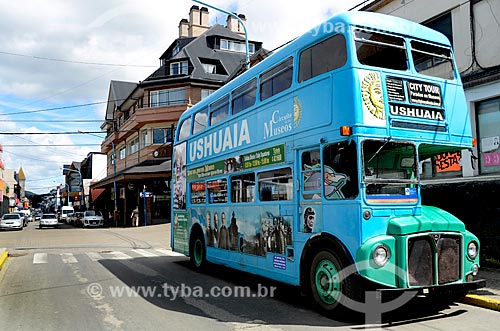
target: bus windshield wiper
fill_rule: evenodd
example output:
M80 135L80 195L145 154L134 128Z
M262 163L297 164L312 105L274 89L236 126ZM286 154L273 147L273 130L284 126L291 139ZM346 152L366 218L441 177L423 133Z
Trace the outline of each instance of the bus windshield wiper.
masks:
M387 144L388 143L389 143L392 138L393 137L390 137L386 138L384 143L376 152L370 159L366 162L367 164L371 162L380 152Z

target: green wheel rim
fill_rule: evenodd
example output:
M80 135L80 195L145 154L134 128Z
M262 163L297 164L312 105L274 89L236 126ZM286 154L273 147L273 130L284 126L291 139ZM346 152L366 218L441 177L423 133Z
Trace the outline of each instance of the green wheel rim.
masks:
M341 281L339 275L338 269L332 261L326 259L320 261L316 268L315 277L315 284L317 292L319 297L324 303L329 304L334 304L338 299L341 289Z
M195 243L194 244L194 249L193 255L194 253L194 258L196 266L200 266L202 264L203 258L203 245L200 239L196 239Z

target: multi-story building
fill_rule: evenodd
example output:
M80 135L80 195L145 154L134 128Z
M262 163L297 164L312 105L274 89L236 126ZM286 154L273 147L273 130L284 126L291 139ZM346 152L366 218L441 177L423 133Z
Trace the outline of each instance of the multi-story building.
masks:
M478 144L472 150L459 153L448 153L422 165L424 182L422 198L451 212L466 222L469 229L481 238L484 256L500 258L500 249L497 244L500 237L500 56L500 0L473 0L469 1L453 0L442 1L424 0L403 1L397 0L376 0L368 2L361 10L378 12L401 17L424 24L441 32L448 37L453 46L457 64L465 90L474 137Z
M189 19L182 19L179 24L179 35L160 57L160 66L149 77L138 83L111 81L105 120L101 128L108 133L101 146L101 151L107 155L107 177L91 186L91 190L104 189L109 193L103 196L108 199L105 209L118 211L119 224L130 225L130 214L135 207L139 206L142 225L145 206L148 224L153 219L168 219L170 212L171 145L178 119L182 112L223 85L245 61L245 41L243 28L236 18L228 16L226 27L218 24L210 26L208 8L194 6L190 8ZM249 41L249 50L252 55L263 47L261 42ZM240 14L240 19L245 22L245 16ZM145 202L140 195L148 196Z

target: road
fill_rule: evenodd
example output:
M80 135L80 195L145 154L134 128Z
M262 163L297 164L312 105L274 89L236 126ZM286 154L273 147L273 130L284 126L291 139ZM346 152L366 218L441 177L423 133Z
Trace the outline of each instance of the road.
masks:
M428 300L418 300L394 313L385 315L381 324L365 325L362 319L343 318L339 320L327 318L314 311L295 288L221 267L211 267L204 273L193 272L188 265L188 258L169 251L169 228L167 224L139 228L82 229L63 224L59 229L37 229L37 223L31 223L22 231L0 231L0 247L7 247L11 255L0 272L0 330L110 330L114 331L139 330L322 330L327 328L338 330L376 329L393 330L491 330L498 320L498 312L463 304L440 306Z

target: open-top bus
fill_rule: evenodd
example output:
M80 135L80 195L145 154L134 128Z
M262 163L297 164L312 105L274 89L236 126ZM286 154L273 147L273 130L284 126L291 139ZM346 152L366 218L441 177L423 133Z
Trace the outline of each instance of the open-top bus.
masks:
M323 311L334 311L346 296L358 301L366 287L374 286L384 293L409 292L455 298L483 285L483 281L474 279L479 267L479 240L455 217L442 209L421 205L419 164L439 154L472 148L471 128L463 90L449 41L442 34L418 24L398 18L374 13L349 12L337 15L293 41L183 113L176 131L172 171L173 177L171 246L174 250L188 255L194 267L200 268L207 262L223 265L301 287ZM353 271L345 273L347 266L353 266Z

